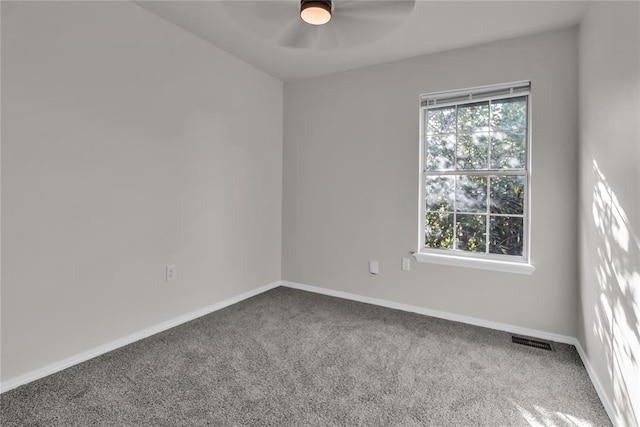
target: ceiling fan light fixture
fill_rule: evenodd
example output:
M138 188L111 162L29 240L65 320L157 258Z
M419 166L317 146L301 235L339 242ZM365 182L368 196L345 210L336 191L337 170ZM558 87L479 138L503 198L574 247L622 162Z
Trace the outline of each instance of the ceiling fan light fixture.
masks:
M323 25L330 21L331 15L332 2L329 0L301 0L300 9L300 18L307 23L313 25Z

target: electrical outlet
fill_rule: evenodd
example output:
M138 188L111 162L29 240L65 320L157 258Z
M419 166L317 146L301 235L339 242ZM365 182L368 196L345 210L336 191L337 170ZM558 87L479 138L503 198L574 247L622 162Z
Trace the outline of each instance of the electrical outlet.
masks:
M176 279L177 275L177 268L175 264L173 265L168 265L166 268L166 281L172 281Z
M369 272L372 274L378 274L378 261L374 260L370 260L369 263Z
M410 258L402 258L402 270L406 271L410 271Z

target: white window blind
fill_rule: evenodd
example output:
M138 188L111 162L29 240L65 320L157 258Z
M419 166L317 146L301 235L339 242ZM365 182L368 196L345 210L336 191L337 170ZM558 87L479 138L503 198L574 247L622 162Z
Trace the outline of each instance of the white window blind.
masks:
M481 101L513 95L529 93L530 87L530 82L524 81L522 82L517 82L504 85L496 85L473 88L456 91L439 92L421 96L421 105L428 107L442 106L451 104L455 104L470 101Z

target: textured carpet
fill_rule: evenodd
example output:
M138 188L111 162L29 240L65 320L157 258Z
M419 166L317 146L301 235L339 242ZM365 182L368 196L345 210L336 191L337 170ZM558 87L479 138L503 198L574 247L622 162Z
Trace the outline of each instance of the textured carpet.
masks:
M285 288L276 289L0 395L1 426L198 426L202 425L301 426L603 426L611 425L574 347L553 342L554 352L513 344L507 333Z

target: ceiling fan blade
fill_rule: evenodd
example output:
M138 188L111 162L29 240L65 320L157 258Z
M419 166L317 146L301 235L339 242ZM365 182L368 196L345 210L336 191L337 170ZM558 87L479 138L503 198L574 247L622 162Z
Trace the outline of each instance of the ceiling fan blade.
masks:
M320 28L317 28L315 34L315 41L316 45L319 50L327 50L335 48L341 45L342 43L339 32L336 25L331 25L331 21L330 23Z
M333 27L337 35L336 37L340 47L350 47L371 42L379 38L392 31L397 25L398 20L381 19L377 17L370 18L345 16L336 14L332 19Z
M279 1L221 1L222 8L226 15L236 23L248 29L257 34L265 35L269 37L275 37L294 20L299 19L299 0L281 0Z
M295 48L304 48L312 46L314 41L314 28L305 23L298 17L290 21L281 33L277 36L277 41L279 45Z
M415 6L415 0L350 0L346 1L335 1L334 15L357 17L377 17L382 19L389 18L406 17L412 11Z

